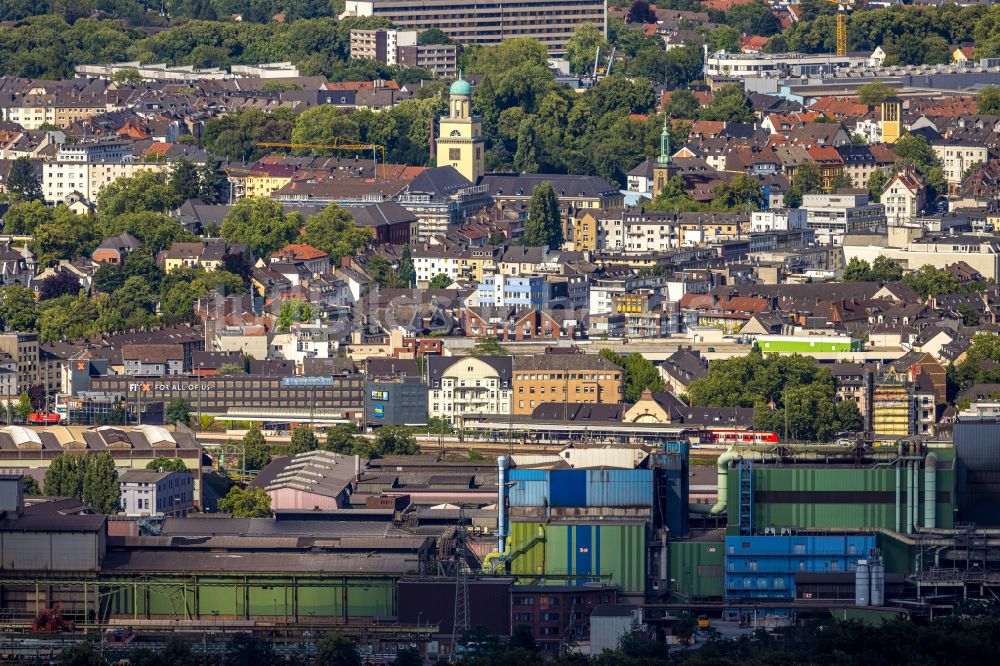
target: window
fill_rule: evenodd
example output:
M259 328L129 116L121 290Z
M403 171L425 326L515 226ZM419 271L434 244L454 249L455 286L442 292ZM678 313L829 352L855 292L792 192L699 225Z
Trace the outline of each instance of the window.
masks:
M533 606L535 599L532 597L514 597L512 600L512 605L519 606Z
M559 613L550 612L548 613L542 613L540 617L541 621L559 622L560 618Z
M513 613L513 619L517 622L533 622L533 613Z

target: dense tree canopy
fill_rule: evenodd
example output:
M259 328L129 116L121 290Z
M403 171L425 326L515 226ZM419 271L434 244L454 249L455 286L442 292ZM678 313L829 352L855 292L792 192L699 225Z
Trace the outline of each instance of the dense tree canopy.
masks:
M692 405L711 407L754 407L754 428L777 432L783 439L827 441L838 432L857 429L861 424L857 406L851 401L835 402L835 381L829 370L818 365L814 359L797 355L764 355L756 350L745 356L713 361L708 376L690 383L687 394Z

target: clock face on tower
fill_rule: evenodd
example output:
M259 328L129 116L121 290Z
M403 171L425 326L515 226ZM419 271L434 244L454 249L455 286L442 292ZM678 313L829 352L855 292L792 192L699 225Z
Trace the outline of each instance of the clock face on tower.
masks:
M451 131L450 136L454 137L458 137L461 134L459 130L452 130L452 133Z

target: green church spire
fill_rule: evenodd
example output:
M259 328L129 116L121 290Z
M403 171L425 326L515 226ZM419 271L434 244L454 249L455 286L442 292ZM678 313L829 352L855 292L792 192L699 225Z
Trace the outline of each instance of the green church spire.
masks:
M661 134L661 141L660 154L657 160L658 165L663 166L669 166L671 162L670 135L668 121L665 114L663 128Z

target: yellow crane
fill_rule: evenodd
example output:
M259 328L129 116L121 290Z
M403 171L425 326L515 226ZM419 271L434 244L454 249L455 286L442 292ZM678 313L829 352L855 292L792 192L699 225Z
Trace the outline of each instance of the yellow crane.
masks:
M369 143L341 143L336 141L332 144L293 143L275 142L257 142L253 144L259 147L280 148L325 150L344 150L351 151L368 150L377 151L381 153L382 162L385 163L385 145Z
M854 0L825 0L837 5L837 12L835 16L836 30L836 54L839 56L846 56L847 52L847 17L849 12L854 9Z

